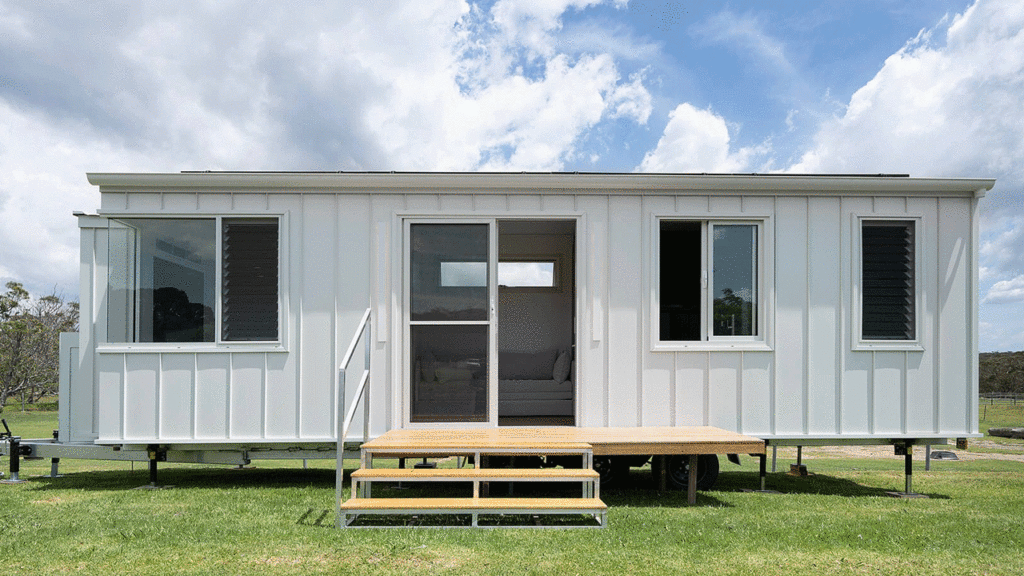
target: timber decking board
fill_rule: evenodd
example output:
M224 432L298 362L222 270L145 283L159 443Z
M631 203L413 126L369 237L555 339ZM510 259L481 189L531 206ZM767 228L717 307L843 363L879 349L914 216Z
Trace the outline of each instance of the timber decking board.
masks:
M405 450L414 455L419 450L438 452L457 449L463 452L476 450L515 449L524 453L530 449L548 450L593 448L594 455L679 454L765 454L764 440L713 427L693 427L578 428L566 427L444 429L395 429L363 445L365 451L381 454Z
M598 478L599 474L591 469L575 469L553 468L542 469L472 468L405 469L385 468L362 468L352 472L351 478L357 480L365 480L381 481L385 479L407 480L470 481L475 479L501 481L512 479L519 481L571 481L588 480Z
M499 510L505 513L513 513L526 510L543 510L547 511L570 510L604 511L608 506L598 498L353 498L342 503L340 507L344 512L395 510L418 511L429 513L439 510Z

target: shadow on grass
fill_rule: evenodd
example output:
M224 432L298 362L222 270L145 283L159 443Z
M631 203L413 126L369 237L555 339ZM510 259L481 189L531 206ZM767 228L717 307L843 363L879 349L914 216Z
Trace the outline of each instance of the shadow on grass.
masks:
M784 473L773 473L766 477L766 489L777 491L783 494L802 494L853 497L885 497L895 489L891 487L886 488L866 486L848 479L822 474L815 474L808 476L794 476ZM714 490L726 492L735 492L747 489L755 489L760 487L759 475L755 472L730 472L721 474ZM946 494L922 493L930 498L939 499L951 499Z
M197 468L175 467L158 470L158 484L179 490L198 489L242 489L247 488L280 489L304 486L334 490L335 472L330 469L270 468ZM72 473L58 478L44 476L25 478L31 490L45 491L53 490L122 491L149 485L148 469L131 471L93 471ZM802 494L850 497L884 497L896 488L866 486L848 479L822 474L798 477L782 473L774 473L767 476L766 488L786 494ZM651 507L688 507L685 491L658 491L650 471L633 471L625 483L612 487L601 487L601 498L610 506ZM715 495L720 492L725 493L759 488L760 482L757 472L735 472L721 473L713 491L698 492L697 506L728 507L733 506ZM420 497L431 495L462 496L469 483L434 483L430 487L409 485L402 489L391 483L376 483L375 493L379 490L389 497ZM516 495L571 496L578 494L578 484L558 485L552 490L549 485L518 484L512 489ZM491 496L504 496L510 492L506 483L492 483ZM350 487L351 468L344 471L344 486ZM923 493L931 498L950 499L946 494Z
M232 488L292 488L300 486L313 486L333 489L335 484L335 471L327 469L251 468L176 468L158 469L158 486L171 486L177 490L187 489ZM132 489L149 485L148 469L131 471L95 471L71 473L57 478L46 476L27 478L32 490L63 490L74 489L92 491L116 491ZM344 479L347 487L352 470L345 470Z

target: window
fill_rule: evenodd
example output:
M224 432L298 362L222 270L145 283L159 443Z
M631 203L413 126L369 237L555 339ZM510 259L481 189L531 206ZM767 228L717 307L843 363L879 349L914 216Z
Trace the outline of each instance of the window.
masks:
M213 343L219 341L277 341L279 337L278 254L278 220L274 218L127 218L111 221L108 231L108 342Z
M915 254L915 226L913 221L887 220L861 220L861 339L866 340L897 341L916 341Z
M670 343L718 340L763 340L761 321L764 313L761 295L760 252L763 222L688 220L660 219L658 223L658 304L659 317L658 340Z
M525 259L521 260L503 260L498 263L498 285L505 288L540 288L555 289L559 287L558 280L558 269L555 259L547 260Z

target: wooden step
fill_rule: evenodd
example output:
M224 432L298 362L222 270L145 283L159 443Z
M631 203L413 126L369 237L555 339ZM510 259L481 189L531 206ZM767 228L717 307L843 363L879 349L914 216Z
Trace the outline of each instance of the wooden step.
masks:
M339 505L343 513L393 513L416 514L489 513L562 513L569 514L576 513L587 514L605 512L608 506L598 498L353 498Z
M447 468L425 469L363 468L352 472L351 479L358 481L479 481L528 482L532 481L543 482L557 482L590 481L599 479L599 474L591 469L567 469L545 468L530 469L486 468L477 469L471 468Z

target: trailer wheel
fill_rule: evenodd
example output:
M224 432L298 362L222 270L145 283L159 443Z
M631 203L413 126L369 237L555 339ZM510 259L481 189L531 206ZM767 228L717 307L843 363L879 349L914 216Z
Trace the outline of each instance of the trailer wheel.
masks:
M673 489L686 490L688 486L689 472L689 455L673 455L669 457L667 474L669 486ZM719 473L719 461L717 456L712 454L698 455L697 489L703 491L711 489L717 480Z
M594 456L593 461L593 468L600 476L600 483L602 488L615 486L625 481L627 477L629 468L628 462L619 457L607 456Z

